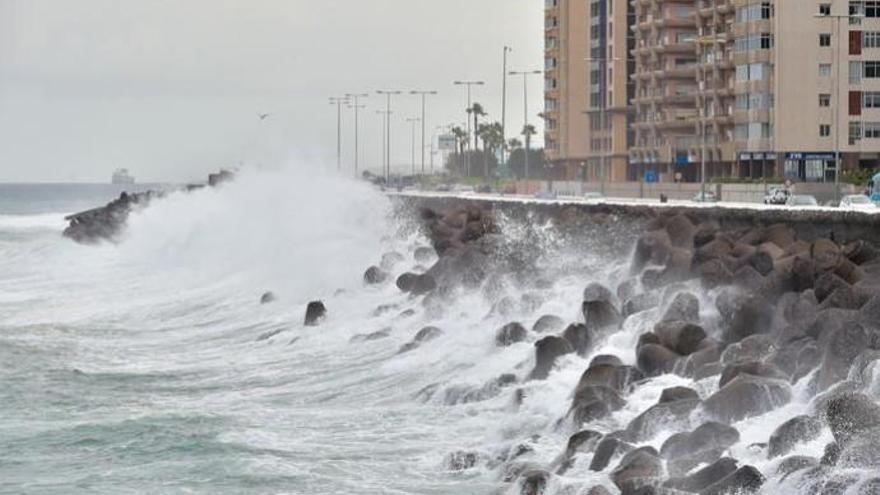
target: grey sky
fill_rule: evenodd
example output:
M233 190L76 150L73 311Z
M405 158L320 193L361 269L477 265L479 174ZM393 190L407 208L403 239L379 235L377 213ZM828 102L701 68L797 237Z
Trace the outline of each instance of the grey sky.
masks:
M454 79L484 79L488 85L474 94L494 119L500 120L501 58L504 43L515 48L509 59L510 69L542 68L543 0L0 0L0 181L106 181L115 167L128 167L141 181L194 180L221 166L240 162L277 163L292 155L303 166L335 164L336 114L326 99L332 95L381 89L436 89L442 93L430 100L428 126L464 121L465 91L451 85ZM396 99L394 136L394 164L409 164L410 129L403 119L419 115L417 98L409 95ZM371 95L362 116L363 159L370 168L380 160L378 97ZM508 131L522 129L522 78L509 79ZM542 103L542 78L530 79L530 119L537 125ZM345 162L352 162L353 119L347 110L344 131ZM257 112L273 112L273 116L260 124Z

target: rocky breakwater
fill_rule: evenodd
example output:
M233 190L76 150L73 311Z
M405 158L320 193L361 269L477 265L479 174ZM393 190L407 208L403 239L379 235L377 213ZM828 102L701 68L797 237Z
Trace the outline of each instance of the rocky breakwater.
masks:
M63 235L79 243L88 244L106 240L114 240L123 230L130 213L146 207L153 201L166 195L167 191L151 191L135 193L122 192L119 197L103 206L70 215L65 218L69 223L68 227L64 230ZM226 170L209 175L207 186L214 187L233 178L233 174ZM202 188L205 184L192 184L185 187L184 191L190 191Z
M715 218L672 209L645 214L627 266L618 268L610 285L585 280L580 321L568 323L558 315L535 315L534 325L522 320L500 327L494 337L500 349L521 341L534 342L534 357L526 371L514 370L481 389L447 399L449 403L486 399L508 390L515 405L523 400L525 387L552 380L564 355L580 355L589 362L571 393L566 413L550 430L530 436L503 453L456 452L449 455L449 469L470 469L481 463L498 471L508 493L670 494L829 493L880 494L880 268L880 248L866 239L835 239L833 232L782 224L724 225ZM396 280L401 290L424 297L424 306L440 308L458 285L490 292L498 269L541 281L541 274L506 252L492 209L458 205L445 211L423 209L420 220L440 259L422 274L404 274ZM569 440L554 462L539 464L529 444L538 436L569 432ZM672 378L690 385L665 387L655 403L626 417L632 398ZM618 355L600 354L607 341L629 331L635 346ZM770 436L745 438L742 427L762 423ZM781 417L774 412L798 403L804 406L796 417ZM492 314L502 314L519 301L502 299L493 306ZM806 446L830 437L821 457ZM369 281L382 279L381 268L373 267L364 278ZM441 329L430 330L431 339L441 335ZM635 319L650 325L627 325Z

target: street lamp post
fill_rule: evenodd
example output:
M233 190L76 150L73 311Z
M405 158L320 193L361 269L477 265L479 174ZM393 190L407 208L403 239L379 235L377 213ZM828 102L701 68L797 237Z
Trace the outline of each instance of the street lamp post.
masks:
M724 38L716 36L709 36L697 38L697 42L701 47L701 53L703 56L703 60L701 60L703 85L702 91L703 97L700 112L701 117L700 121L701 133L701 165L700 178L701 184L700 191L700 201L706 201L706 149L707 145L706 132L706 122L708 118L705 102L708 92L708 81L707 68L709 61L705 55L705 46L709 45L714 47L718 44L726 41ZM715 110L715 101L713 96L712 104L713 114ZM713 57L717 54L717 50L713 50Z
M392 109L391 111L392 96L399 95L403 92L397 90L377 90L377 94L386 96L386 131L385 135L386 151L385 156L386 184L390 178L390 171L392 158L391 137L391 119Z
M839 180L842 167L841 161L840 138L839 140L840 130L840 75L841 65L838 53L834 53L832 57L837 66L834 81L835 104L834 111L834 128L835 164L835 200L839 205L840 197L840 184ZM841 19L860 19L865 16L862 14L849 14L845 15L841 14L817 14L813 17L834 19L834 32L833 36L835 45L835 51L839 52L841 46L839 38L840 29L839 24Z
M425 128L426 116L426 99L428 95L436 95L438 91L411 91L411 94L416 95L421 95L421 121L422 125L421 128L421 174L424 175L425 171L425 138L426 132Z
M416 125L422 120L418 118L409 118L405 121L411 124L411 172L414 176L416 172L416 147L415 143L416 139ZM424 159L424 148L422 152L422 156Z
M509 75L522 75L523 77L524 112L524 132L529 125L528 102L528 94L527 79L529 75L534 75L543 74L543 71L539 70L534 70L530 71L510 71ZM526 148L524 155L524 173L526 180L528 180L529 174L529 150Z
M507 93L507 57L508 53L514 50L510 47L505 45L503 48L503 67L502 90L502 107L501 130L502 137L501 156L501 162L503 166L506 163L505 158L505 154L507 145L506 136L506 115Z
M341 172L341 109L343 103L348 104L350 100L346 97L330 97L329 100L331 105L337 105L337 170Z
M467 81L454 81L453 84L457 86L466 86L467 90L467 109L469 110L472 105L471 91L473 86L483 86L486 82L477 80L471 80ZM469 116L466 120L467 130L467 138L466 145L469 152L470 149L470 139L471 129L470 120ZM470 175L470 157L468 151L465 154L465 161L468 178Z
M354 175L356 178L359 170L359 110L364 108L367 106L359 104L359 99L368 97L368 94L347 94L344 96L353 100L353 104L349 107L354 109L354 139L355 143L354 146L355 150L354 169Z
M381 152L381 173L383 177L385 177L387 183L387 176L385 164L386 164L386 138L385 140L386 125L385 120L388 114L385 110L376 110L375 113L379 115L381 120L380 125L381 143L382 141Z

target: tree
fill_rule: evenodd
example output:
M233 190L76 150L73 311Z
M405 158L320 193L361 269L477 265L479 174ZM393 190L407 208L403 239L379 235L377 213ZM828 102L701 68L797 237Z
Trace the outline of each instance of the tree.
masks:
M525 167L524 174L526 179L528 179L530 174L529 166L530 162L529 158L531 147L531 137L537 134L537 132L534 126L530 124L525 125L521 134L524 136L525 142L525 161L524 165Z
M452 171L461 174L462 170L463 157L465 152L465 143L468 137L468 133L460 127L456 126L452 128L451 132L456 141L456 156L451 158L455 158L455 160L450 159L446 167Z
M503 135L503 128L499 122L479 124L478 135L483 142L484 157L484 178L488 179L490 174L488 156L494 156L499 148L504 144Z
M519 140L515 138L511 138L508 142L507 144L508 148L512 152L522 147L522 142Z
M467 110L469 114L473 116L474 126L474 147L475 151L477 150L478 142L479 117L488 115L480 103L474 102L471 107Z

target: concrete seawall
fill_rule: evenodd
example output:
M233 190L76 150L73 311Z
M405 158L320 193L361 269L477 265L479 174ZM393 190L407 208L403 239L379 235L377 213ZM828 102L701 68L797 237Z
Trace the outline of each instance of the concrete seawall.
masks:
M699 222L714 221L724 230L783 224L790 226L801 239L831 238L839 242L862 240L880 244L880 207L877 213L868 213L830 208L812 208L796 209L785 207L769 207L741 204L726 204L710 205L680 202L662 204L658 202L597 201L587 201L576 198L549 200L539 200L526 197L473 194L463 195L439 193L414 193L391 194L394 201L411 208L425 207L442 210L455 207L474 206L484 209L496 210L512 218L531 218L537 221L552 220L575 224L577 219L598 216L614 219L622 217L629 221L650 220L660 215L682 213Z

